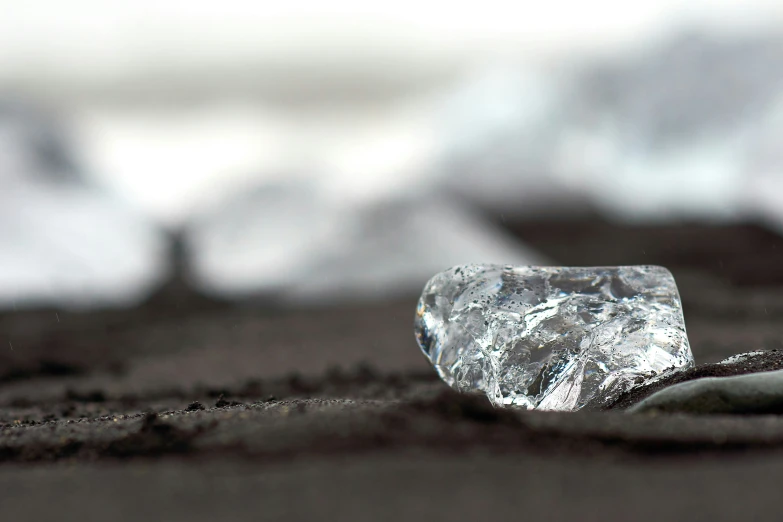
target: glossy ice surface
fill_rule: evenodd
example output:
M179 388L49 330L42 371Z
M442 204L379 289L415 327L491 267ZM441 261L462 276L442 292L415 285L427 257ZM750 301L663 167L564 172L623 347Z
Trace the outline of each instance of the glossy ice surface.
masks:
M654 266L600 267L589 268L482 265L466 265L451 268L434 276L425 287L417 308L415 331L418 344L444 381L458 391L483 391L494 404L546 410L574 411L588 405L600 405L613 399L623 391L663 372L691 367L693 360L686 333L678 291L671 273L665 268Z

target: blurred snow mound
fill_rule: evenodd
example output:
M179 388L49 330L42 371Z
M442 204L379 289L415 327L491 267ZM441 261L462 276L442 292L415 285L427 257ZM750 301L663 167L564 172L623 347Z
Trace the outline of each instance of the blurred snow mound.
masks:
M267 186L239 197L194 222L187 233L196 286L209 293L228 297L237 296L270 295L289 303L330 302L334 300L377 299L415 295L432 275L452 265L473 262L539 264L545 262L543 258L497 227L456 202L427 195L359 206L343 207L338 200L322 196L305 186Z
M18 106L2 105L0 109L0 254L0 308L22 308L42 306L85 308L104 306L126 306L144 299L164 276L165 241L160 231L144 218L109 195L89 186L68 154L68 149L52 126L43 118Z
M527 217L547 214L564 215L596 211L617 220L649 222L686 219L732 220L744 217L749 207L744 189L751 174L746 166L758 145L758 129L783 94L783 34L685 34L664 40L642 52L611 58L599 58L579 64L549 64L547 69L523 63L481 71L451 94L441 110L445 141L437 170L446 184L465 198L508 216ZM781 127L771 139L780 150Z

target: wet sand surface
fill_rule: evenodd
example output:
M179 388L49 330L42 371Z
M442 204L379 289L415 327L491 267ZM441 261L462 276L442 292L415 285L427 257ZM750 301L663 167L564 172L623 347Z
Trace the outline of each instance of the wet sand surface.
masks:
M454 395L438 380L416 347L411 328L416 296L400 302L288 311L258 304L229 305L164 294L135 310L82 314L60 311L10 312L0 316L0 341L9 348L0 352L0 512L6 520L121 520L339 519L388 520L490 519L597 520L778 520L778 488L783 478L783 415L635 415L622 411L651 390L623 398L614 410L568 414L495 410L481 397ZM711 364L738 353L783 348L783 239L756 226L623 228L601 222L506 224L522 238L561 264L661 264L671 268L680 286L690 340L699 367L678 379L782 368L780 351L749 363L717 367Z

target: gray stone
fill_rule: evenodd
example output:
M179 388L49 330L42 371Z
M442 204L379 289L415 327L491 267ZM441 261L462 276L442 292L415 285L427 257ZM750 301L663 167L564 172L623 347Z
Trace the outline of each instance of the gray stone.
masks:
M730 377L708 377L677 384L655 393L628 410L630 412L673 412L713 414L744 413L783 413L783 370L778 370ZM741 360L735 358L734 362Z

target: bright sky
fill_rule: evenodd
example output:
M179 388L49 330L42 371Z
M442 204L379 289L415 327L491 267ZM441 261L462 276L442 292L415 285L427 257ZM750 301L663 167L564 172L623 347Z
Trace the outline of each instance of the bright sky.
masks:
M431 133L431 106L413 99L384 109L361 107L334 113L291 113L270 92L336 92L370 80L401 90L408 74L413 84L435 82L474 65L511 57L536 60L558 52L611 50L642 42L683 26L705 23L734 27L783 21L783 3L778 0L641 0L633 2L612 0L485 1L472 3L416 0L369 2L361 0L255 1L138 0L134 1L80 0L0 0L0 86L52 104L70 120L82 158L104 181L161 219L176 222L229 187L248 182L252 176L321 176L355 190L357 198L391 185L400 172L414 173L431 160L437 146ZM215 100L190 109L160 110L159 104L145 105L147 98L133 99L134 93L176 92L196 84L206 84ZM131 105L94 103L94 93L130 92ZM236 85L244 82L260 99L236 101Z
M528 44L539 48L562 48L587 42L597 44L633 39L674 23L711 22L732 24L755 23L783 13L783 5L776 0L640 0L633 3L619 0L580 0L454 2L450 1L400 0L393 2L368 2L360 0L291 0L284 2L259 2L248 0L199 1L195 0L137 0L133 2L100 0L29 0L22 2L3 0L0 4L0 57L3 70L39 60L48 62L54 56L67 60L64 66L105 67L105 72L122 71L141 60L187 56L199 60L226 59L228 52L244 55L277 57L282 55L316 51L328 48L356 52L357 41L419 49L423 51L461 49L467 46L496 47L498 43Z

